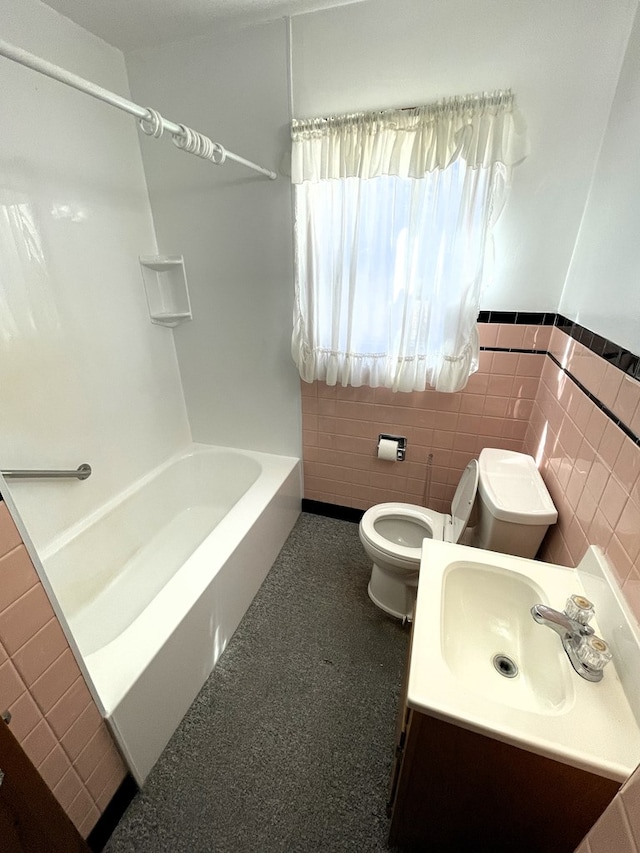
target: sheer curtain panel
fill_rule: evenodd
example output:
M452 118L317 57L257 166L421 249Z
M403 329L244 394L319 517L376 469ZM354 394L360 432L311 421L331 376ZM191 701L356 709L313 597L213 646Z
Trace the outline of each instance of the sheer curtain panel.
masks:
M413 109L358 114L292 122L292 175L295 209L295 298L292 354L303 380L355 386L387 387L397 391L422 391L429 385L444 391L460 390L477 367L478 347L476 324L492 228L506 199L512 167L526 155L526 132L510 91L445 100Z

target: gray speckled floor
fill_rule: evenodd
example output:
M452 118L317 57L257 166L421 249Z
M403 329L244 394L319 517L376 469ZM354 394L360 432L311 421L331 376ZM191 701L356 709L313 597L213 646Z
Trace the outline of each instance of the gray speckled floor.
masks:
M387 851L388 820L385 813L397 703L409 632L374 607L366 593L370 567L358 539L357 525L309 514L302 514L266 580L215 669L109 841L107 853L180 853L250 853L331 851Z

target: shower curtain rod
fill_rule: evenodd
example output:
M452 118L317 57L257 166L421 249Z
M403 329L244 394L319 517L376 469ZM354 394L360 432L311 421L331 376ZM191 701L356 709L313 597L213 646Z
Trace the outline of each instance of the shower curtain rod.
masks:
M177 141L178 146L189 153L194 153L220 166L227 158L266 176L273 180L277 179L277 173L265 168L230 151L189 128L164 119L154 110L140 106L123 97L11 44L0 39L0 55L5 57L107 103L136 117L147 125L149 129L142 128L144 132L157 138L166 129Z

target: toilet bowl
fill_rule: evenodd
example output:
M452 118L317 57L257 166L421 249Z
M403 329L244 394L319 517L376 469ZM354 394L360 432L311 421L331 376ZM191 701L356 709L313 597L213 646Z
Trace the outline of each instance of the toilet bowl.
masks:
M373 564L371 577L368 587L368 595L376 605L391 615L404 619L411 619L415 600L423 539L427 538L457 543L464 532L474 503L478 486L478 460L472 460L465 469L458 484L451 506L451 515L410 504L397 502L379 504L366 511L360 523L359 530L360 539Z
M385 503L376 505L365 512L359 524L359 535L364 548L373 563L368 593L374 604L390 615L405 620L412 620L419 574L422 542L426 538L465 544L525 557L534 557L549 525L557 521L557 512L532 457L518 452L489 448L482 450L478 460L472 460L463 471L452 502L450 515L407 503ZM474 505L477 511L477 522L471 530L466 528Z

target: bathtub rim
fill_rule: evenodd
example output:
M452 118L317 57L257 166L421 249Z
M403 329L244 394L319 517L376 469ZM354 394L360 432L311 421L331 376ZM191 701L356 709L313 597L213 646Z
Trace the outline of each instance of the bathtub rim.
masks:
M94 510L62 531L44 546L38 549L39 556L46 571L46 560L59 552L62 548L92 525L97 523L111 512L120 504L134 495L171 467L185 458L208 453L216 454L245 455L263 464L274 458L296 461L300 457L293 457L220 445L210 445L199 442L193 442L178 450L160 464L129 484Z
M213 446L216 450L231 451L253 457L262 464L262 471L257 480L241 497L169 580L150 603L126 629L103 647L85 656L74 643L93 686L101 712L107 718L112 715L140 675L161 651L162 647L178 628L212 579L209 550L212 546L212 538L224 540L216 551L216 573L228 562L243 540L278 496L279 491L299 466L299 480L302 475L300 458ZM158 642L158 611L162 611L165 617L162 623L162 643ZM256 488L259 482L266 479L273 488L267 493ZM135 657L129 651L132 635L137 639ZM114 673L113 660L124 661L123 665ZM209 449L208 445L198 445L199 448ZM265 494L270 497L265 504Z
M161 656L163 645L158 648L141 674L146 679L136 678L113 709L109 710L99 690L98 682L79 649L64 613L52 588L39 555L1 474L0 487L8 509L22 537L23 541L82 674L84 680L101 716L106 722L125 762L137 782L141 786L186 712L201 689L267 575L301 511L302 505L303 471L301 458L193 442L187 445L151 472L151 477L161 468L197 449L242 453L272 463L277 460L284 468L279 489L274 492L250 525L244 525L248 532L252 527L264 534L256 560L251 562L250 591L243 589L243 601L234 605L232 613L225 613L227 635L224 643L216 652L215 659L211 659L209 643L201 643L194 649L196 665L185 669L192 671L189 689L185 695L179 695L179 691L170 692L169 720L163 714L159 724L149 725L149 719L160 703L149 707L148 685L166 697L166 672ZM187 618L181 618L166 639L165 646L180 643L187 637L205 633L202 626L189 629ZM238 553L248 544L248 537L244 537L230 559L243 559ZM210 595L213 582L203 592L198 603Z

